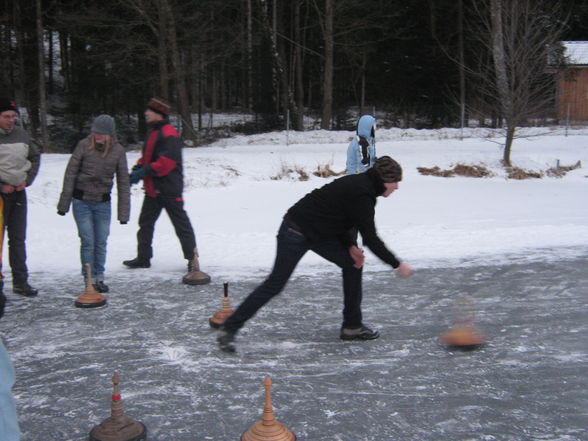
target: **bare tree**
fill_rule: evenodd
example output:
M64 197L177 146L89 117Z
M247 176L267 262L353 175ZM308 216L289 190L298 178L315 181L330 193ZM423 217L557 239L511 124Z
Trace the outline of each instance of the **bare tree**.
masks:
M480 91L488 103L496 109L503 120L506 131L503 159L504 166L511 166L511 150L517 127L525 123L531 118L541 117L553 110L555 93L554 76L547 71L547 63L552 49L558 45L567 21L561 15L561 6L558 1L548 0L520 0L514 1L491 0L474 4L480 18L481 28L473 33L480 38L481 47L485 49L485 55L492 59L480 59L478 64L480 68L477 73L480 79ZM490 66L490 70L484 68Z
M283 108L289 110L296 130L302 130L303 127L300 113L288 80L288 75L283 58L278 49L276 23L276 19L273 20L274 26L271 25L269 21L266 0L260 0L261 14L261 21L271 44L272 57L274 62L275 75L274 76L276 80L275 89L281 91L281 100L283 104Z

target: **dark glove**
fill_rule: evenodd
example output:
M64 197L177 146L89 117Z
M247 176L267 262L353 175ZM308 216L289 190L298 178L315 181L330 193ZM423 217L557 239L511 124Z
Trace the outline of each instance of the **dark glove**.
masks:
M61 211L57 211L57 214L61 216L65 216L66 213Z
M142 166L137 167L139 168L134 169L130 175L130 181L131 185L138 183L145 176L146 172L145 168Z
M120 221L121 226L122 225L126 225L127 223L127 221Z
M132 172L137 170L143 167L143 165L141 164L135 164L132 168L131 170Z

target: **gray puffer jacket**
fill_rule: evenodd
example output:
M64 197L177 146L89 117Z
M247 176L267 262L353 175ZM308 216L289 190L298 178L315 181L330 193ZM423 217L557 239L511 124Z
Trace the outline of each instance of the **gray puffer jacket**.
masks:
M116 173L118 200L118 221L128 223L130 211L130 182L125 150L115 139L107 155L103 158L103 152L96 149L91 149L91 134L78 143L69 161L65 172L62 192L57 207L58 212L66 213L69 209L73 197L88 202L105 202L110 200L110 195L113 185L113 178Z

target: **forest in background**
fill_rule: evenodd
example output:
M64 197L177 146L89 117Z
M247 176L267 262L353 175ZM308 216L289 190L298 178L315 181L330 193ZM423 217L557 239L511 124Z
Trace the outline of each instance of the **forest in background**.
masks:
M358 114L376 111L382 126L427 128L464 126L473 119L484 125L512 127L549 121L555 117L554 73L545 68L548 57L553 59L555 47L560 40L588 40L588 5L586 1L500 0L199 0L104 0L100 2L81 0L2 0L0 19L0 94L17 98L28 128L46 151L67 151L87 129L92 117L104 112L115 116L124 142L138 142L145 129L142 115L146 101L155 94L172 100L183 137L198 145L233 132L250 133L282 129L302 130L310 124L321 129L353 129ZM205 116L228 112L254 115L247 122L218 131ZM565 58L557 57L556 65L565 66Z

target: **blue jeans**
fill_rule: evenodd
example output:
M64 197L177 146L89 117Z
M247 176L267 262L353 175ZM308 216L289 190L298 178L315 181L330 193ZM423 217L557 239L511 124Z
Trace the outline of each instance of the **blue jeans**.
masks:
M15 379L15 372L11 361L2 341L0 341L0 432L2 441L19 441L20 437L20 433L15 402L12 393L12 389Z
M107 245L107 239L109 234L111 218L111 209L110 202L101 202L95 203L82 201L77 199L72 199L73 213L77 226L79 236L81 240L80 254L82 266L82 273L86 279L87 277L85 264L90 264L91 268L91 274L94 282L103 281L104 277Z
M277 237L277 252L273 270L266 280L251 293L225 322L223 326L228 331L235 332L263 306L272 298L282 291L298 263L308 250L312 250L325 259L334 263L342 269L344 302L342 326L346 328L357 328L362 326L362 313L361 309L362 295L362 269L358 269L353 266L354 262L349 253L349 249L337 240L327 240L311 244L292 224L285 220L281 225Z

